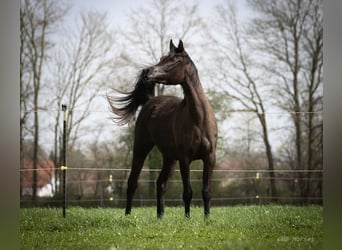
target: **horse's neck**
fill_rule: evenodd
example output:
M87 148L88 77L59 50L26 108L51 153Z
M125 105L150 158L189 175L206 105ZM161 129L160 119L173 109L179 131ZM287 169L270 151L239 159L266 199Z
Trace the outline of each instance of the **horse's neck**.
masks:
M203 121L204 118L208 108L209 103L206 96L204 92L200 81L198 78L192 79L189 77L182 87L183 87L185 104L190 116L194 118L194 120L199 122Z

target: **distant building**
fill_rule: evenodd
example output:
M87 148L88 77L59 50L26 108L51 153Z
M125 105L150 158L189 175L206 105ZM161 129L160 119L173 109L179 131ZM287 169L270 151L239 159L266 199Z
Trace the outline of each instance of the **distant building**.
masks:
M233 170L240 170L241 168L241 162L237 160L229 160L225 159L218 163L218 165L217 169L220 170L228 170L226 171ZM227 178L221 182L221 186L224 187L229 186L234 180L235 179L230 177L234 177L236 175L233 173L232 172L229 176L230 178Z
M38 176L37 177L37 196L42 197L52 197L56 189L55 174L55 168L54 163L50 160L40 160L37 167L38 171L37 172ZM33 161L24 161L24 168L26 170L21 172L22 190L22 196L32 196L33 192L32 186L33 184Z

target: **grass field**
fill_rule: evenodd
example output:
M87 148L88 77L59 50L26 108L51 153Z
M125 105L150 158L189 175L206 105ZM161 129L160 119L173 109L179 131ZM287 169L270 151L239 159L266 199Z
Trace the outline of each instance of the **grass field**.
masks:
M131 216L124 216L124 209L104 208L89 209L77 208L68 208L66 218L62 218L62 209L34 208L20 210L20 249L141 249L278 249L322 249L323 228L323 208L319 206L311 206L303 207L270 205L256 206L212 207L210 219L204 220L202 208L191 207L191 218L187 219L183 215L183 207L166 207L164 219L156 219L156 208L133 208Z

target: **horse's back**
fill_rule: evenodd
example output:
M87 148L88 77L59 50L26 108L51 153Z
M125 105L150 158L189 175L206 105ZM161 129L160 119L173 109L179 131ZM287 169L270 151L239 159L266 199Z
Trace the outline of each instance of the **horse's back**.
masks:
M152 98L143 106L141 111L139 115L137 123L142 122L144 123L160 119L167 119L173 116L178 108L182 101L182 99L174 96L157 96Z

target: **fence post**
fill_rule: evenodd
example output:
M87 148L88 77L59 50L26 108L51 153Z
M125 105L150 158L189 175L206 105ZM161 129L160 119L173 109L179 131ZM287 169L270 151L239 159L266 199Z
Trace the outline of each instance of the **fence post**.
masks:
M63 117L64 117L63 120L63 164L61 167L61 169L63 173L63 216L65 219L66 215L66 172L67 168L66 161L66 131L67 109L67 105L62 104L62 110L64 114Z
M260 205L261 201L261 199L259 193L259 184L260 174L261 173L257 172L255 177L256 181L257 190L256 199L258 205Z

